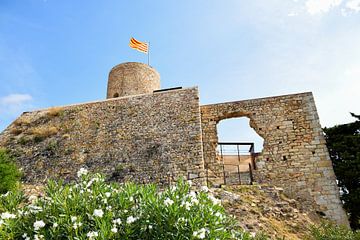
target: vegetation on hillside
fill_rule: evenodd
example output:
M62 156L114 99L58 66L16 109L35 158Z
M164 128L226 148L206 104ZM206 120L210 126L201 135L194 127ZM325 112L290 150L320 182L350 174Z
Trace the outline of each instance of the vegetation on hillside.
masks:
M324 128L325 136L330 155L333 165L336 177L338 181L338 185L342 190L341 199L344 203L344 207L349 214L350 224L353 229L360 229L360 116L353 114L351 115L356 118L356 121L350 123L338 125L330 128Z
M103 176L98 174L92 175L87 173L86 169L81 169L78 173L79 181L65 185L61 182L50 181L46 188L44 196L36 199L32 198L25 201L21 194L14 192L10 192L0 197L0 239L134 239L251 239L250 235L243 232L236 224L233 218L227 215L219 200L208 193L208 189L204 186L200 192L191 191L190 183L180 180L176 185L160 192L155 185L136 185L131 183L121 184L105 182Z
M311 226L311 233L307 240L360 240L360 233L359 231L355 232L351 231L349 228L342 226L337 226L329 222L324 222L318 226Z
M13 158L11 157L6 149L0 148L0 194L3 194L18 187L19 180L21 175L15 163Z

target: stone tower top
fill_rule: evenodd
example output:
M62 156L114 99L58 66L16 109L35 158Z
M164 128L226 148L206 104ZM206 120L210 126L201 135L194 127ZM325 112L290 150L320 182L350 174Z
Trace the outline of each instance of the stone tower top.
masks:
M150 93L156 90L160 89L160 76L158 72L153 68L146 64L135 62L126 62L118 65L112 68L109 74L107 92L107 99L112 98Z

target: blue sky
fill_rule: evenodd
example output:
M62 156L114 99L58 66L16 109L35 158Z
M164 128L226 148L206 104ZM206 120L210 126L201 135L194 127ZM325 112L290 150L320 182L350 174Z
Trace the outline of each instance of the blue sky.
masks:
M199 86L202 104L222 102L309 91L313 91L322 125L329 126L352 121L349 111L360 114L360 0L192 0L174 1L164 0L154 1L140 0L136 1L122 0L91 1L53 0L0 0L0 132L24 111L96 100L105 99L108 71L117 64L129 61L146 62L146 56L127 47L131 35L140 40L151 42L151 65L160 71L162 88ZM228 126L220 126L224 140L248 140L243 126L236 127L235 122L230 120ZM240 139L234 133L234 128L244 137Z

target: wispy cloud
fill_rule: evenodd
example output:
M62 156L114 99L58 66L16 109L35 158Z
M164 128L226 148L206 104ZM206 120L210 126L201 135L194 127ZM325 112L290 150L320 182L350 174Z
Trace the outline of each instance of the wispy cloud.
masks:
M27 94L21 94L15 93L17 94L10 94L6 96L2 97L0 97L0 122L7 122L15 117L16 117L24 111L32 108L33 97L31 95Z
M360 0L329 0L307 0L305 3L305 8L307 12L311 15L315 15L324 14L328 12L333 9L340 8L341 6L341 13L343 16L347 16L351 14L360 12Z
M32 96L28 94L10 94L10 95L3 97L0 100L1 105L10 106L18 105L16 106L18 106L23 104L32 100Z
M305 4L307 11L312 15L324 13L328 12L330 10L335 7L339 6L342 2L342 0L307 0Z

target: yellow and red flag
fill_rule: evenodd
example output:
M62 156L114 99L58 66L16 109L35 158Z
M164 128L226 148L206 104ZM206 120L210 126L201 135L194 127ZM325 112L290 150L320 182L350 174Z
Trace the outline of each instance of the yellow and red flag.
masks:
M129 45L130 47L144 53L148 54L148 43L141 42L132 37L131 37Z

